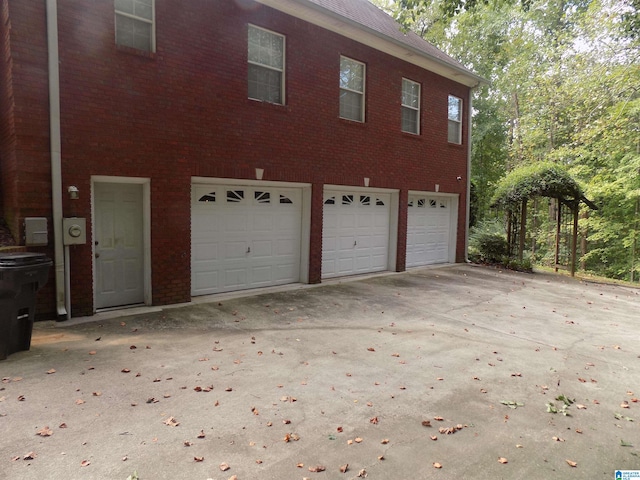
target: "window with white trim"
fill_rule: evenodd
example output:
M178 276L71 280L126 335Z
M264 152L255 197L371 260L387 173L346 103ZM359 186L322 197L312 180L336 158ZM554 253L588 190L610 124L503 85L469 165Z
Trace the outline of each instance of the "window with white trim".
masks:
M284 104L284 79L285 57L285 36L276 33L253 25L248 25L248 98L278 104Z
M456 96L448 95L448 139L449 143L462 144L462 100Z
M419 83L403 78L402 81L402 93L401 97L402 111L402 131L407 133L418 134L420 133L420 101L421 89Z
M352 120L360 122L364 122L365 66L363 63L341 56L340 61L340 117L346 119Z
M115 38L116 44L141 50L151 52L155 51L154 10L154 0L114 0L115 14Z

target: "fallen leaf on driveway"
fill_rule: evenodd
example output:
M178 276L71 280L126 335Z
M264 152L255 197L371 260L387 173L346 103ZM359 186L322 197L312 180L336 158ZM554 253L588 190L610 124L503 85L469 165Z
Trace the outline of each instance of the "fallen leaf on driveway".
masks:
M503 457L499 457L498 460L499 463L504 464L508 463L508 460L507 459Z
M567 464L572 467L577 467L577 463L574 461L567 459L566 460Z
M368 475L368 474L365 469L359 470L358 477L362 478L366 478Z
M46 426L37 432L35 434L43 437L47 437L53 435L53 431L47 426Z
M85 401L81 399L78 399L74 402L78 405L84 404L85 402Z
M422 422L422 426L427 427L431 427L431 423L430 420L423 420Z
M91 462L87 460L83 460L81 463L81 467L86 467L90 465L91 463Z
M433 462L433 467L437 469L441 469L443 467L441 463L435 462L434 464Z
M194 461L197 462L202 462L204 459L204 457L200 456L194 456Z
M308 470L311 472L316 472L314 473L326 471L325 470L327 469L323 466L321 465L315 465L317 466L312 466L308 467Z
M180 423L172 416L168 417L163 423L169 426L175 427L179 425Z
M56 373L56 370L52 368L45 373L50 374Z
M371 347L367 348L367 350L371 352L375 352L375 348Z
M342 473L346 473L348 469L349 465L350 464L345 464L340 467L340 472Z
M230 466L226 463L224 462L219 465L220 470L224 472L230 469Z
M197 438L202 439L206 437L204 436L206 436L204 431L202 429L199 434L198 433Z

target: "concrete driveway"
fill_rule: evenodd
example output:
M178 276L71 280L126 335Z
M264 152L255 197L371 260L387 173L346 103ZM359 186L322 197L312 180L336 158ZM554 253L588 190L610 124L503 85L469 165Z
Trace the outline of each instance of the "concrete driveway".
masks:
M640 468L640 289L588 283L542 274L521 274L474 266L458 265L435 269L424 269L314 287L294 286L284 291L163 309L121 311L116 319L101 314L88 323L36 323L31 351L14 354L0 364L0 477L12 479L125 479L135 471L140 479L406 479L614 479L614 470Z

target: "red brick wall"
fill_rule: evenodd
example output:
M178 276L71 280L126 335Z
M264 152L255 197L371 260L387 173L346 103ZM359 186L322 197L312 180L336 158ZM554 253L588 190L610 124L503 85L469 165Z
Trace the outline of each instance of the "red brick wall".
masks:
M363 185L363 177L370 177L370 187L401 189L397 265L398 271L404 269L407 190L432 190L439 183L441 192L460 194L456 259L463 260L466 201L466 147L447 143L447 97L450 93L468 101L468 88L327 31L259 5L242 8L233 0L156 0L157 52L148 56L114 46L114 3L59 0L63 190L74 184L80 189L80 200L64 199L64 214L91 217L90 175L150 177L151 181L152 263L153 304L164 304L190 300L190 176L255 179L255 167L264 168L264 180L313 183L310 269L310 282L320 281L321 249L322 188L323 184ZM36 77L27 81L20 99L20 127L32 131L33 151L20 150L18 160L47 194L45 177L48 172L46 104L46 54L41 36L44 2L9 1L19 20L19 34L34 34L34 39L23 39L26 50L14 62L21 71L32 70ZM247 22L286 35L286 106L266 104L247 99L246 62ZM338 72L341 53L367 64L366 122L362 124L338 119ZM75 315L92 312L91 245L72 247L72 294ZM400 95L402 76L422 83L421 135L416 136L400 132ZM49 214L40 196L28 196L23 210ZM466 112L462 137L466 137Z

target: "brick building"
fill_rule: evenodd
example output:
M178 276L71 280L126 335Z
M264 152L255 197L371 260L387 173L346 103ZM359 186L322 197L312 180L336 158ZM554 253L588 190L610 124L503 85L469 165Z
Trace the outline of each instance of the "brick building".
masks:
M393 19L365 0L123 0L91 2L84 0L0 0L0 169L2 213L16 240L54 257L55 267L39 306L41 315L89 315L100 309L139 304L158 305L189 301L193 296L295 282L316 283L326 278L376 271L400 271L413 266L464 261L468 204L470 91L482 79L417 36L403 33ZM40 245L24 231L34 217L47 219L46 245Z

